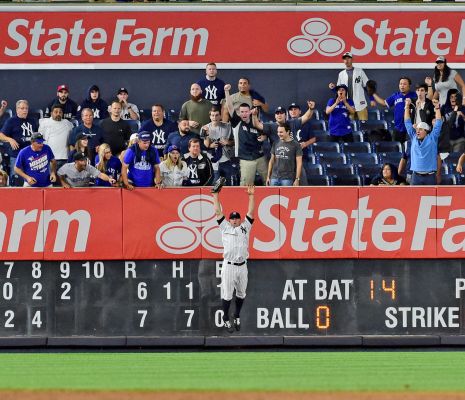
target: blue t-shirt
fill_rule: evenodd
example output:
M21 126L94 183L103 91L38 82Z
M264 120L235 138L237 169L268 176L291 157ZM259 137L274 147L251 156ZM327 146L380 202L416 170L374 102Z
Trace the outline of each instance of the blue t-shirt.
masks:
M190 132L183 136L177 131L175 132L171 132L168 136L167 143L164 152L166 155L169 146L174 145L178 148L181 155L188 153L188 144L190 139L195 138L199 139L199 136L194 133ZM201 148L204 148L202 139L201 141Z
M1 130L5 135L14 139L19 145L19 149L14 150L8 145L8 153L10 157L17 157L19 150L26 147L30 145L31 134L38 131L38 120L28 117L25 119L14 116L6 120Z
M139 132L146 131L151 132L153 136L152 143L158 152L159 156L163 156L164 150L166 146L169 134L177 130L178 128L176 124L170 120L164 119L163 124L159 126L155 125L155 124L152 118L151 119L144 121L141 125Z
M154 165L160 163L158 154L155 150L156 158L155 162L151 163L146 161L146 151L141 151L141 160L138 162L136 162L136 155L132 148L128 148L124 155L124 163L129 165L128 170L128 179L133 182L133 185L137 187L150 187L154 186Z
M296 133L294 138L300 143L305 142L315 137L311 127L311 124L307 122L303 125L301 127ZM308 159L308 155L311 147L309 146L307 147L302 149L303 157L304 161Z
M202 91L202 95L205 99L210 101L214 105L220 105L222 100L225 98L225 94L224 90L225 82L217 78L213 81L205 78L198 81L197 84L201 87Z
M404 103L406 98L412 99L413 104L416 100L417 96L415 92L409 92L404 95L400 92L396 92L389 97L385 100L386 104L390 107L394 107L394 116L395 128L400 132L407 132L404 122L404 111L405 107Z
M343 102L340 102L329 115L329 131L331 135L336 136L343 136L352 133L352 130L350 117L350 113ZM336 102L336 98L330 98L327 104L327 107L330 107ZM352 99L347 99L348 104L354 108L354 103Z
M51 149L48 145L44 144L42 150L38 151L34 151L31 146L26 147L20 150L16 160L15 166L21 169L22 171L36 180L36 184L32 185L34 187L46 187L51 184L50 177L50 161L55 158Z
M112 155L107 162L106 167L104 173L117 181L119 180L121 173L122 164L118 157ZM95 183L96 186L111 187L112 185L108 182L98 178L96 178ZM99 155L96 155L95 160L95 166L97 166L99 159Z

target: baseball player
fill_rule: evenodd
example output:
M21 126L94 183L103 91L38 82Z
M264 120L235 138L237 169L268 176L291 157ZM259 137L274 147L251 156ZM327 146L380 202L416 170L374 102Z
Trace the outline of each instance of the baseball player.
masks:
M221 275L221 293L222 305L224 313L223 318L225 328L230 333L240 330L240 313L246 294L248 279L247 263L250 231L253 223L254 201L255 186L251 185L247 187L247 193L249 198L247 216L241 224L241 215L236 211L231 212L229 216L229 221L225 219L219 199L219 193L222 185L217 183L212 190L214 201L214 209L221 233L224 250L223 255L223 261ZM236 290L235 309L233 324L230 321L229 312L234 290Z

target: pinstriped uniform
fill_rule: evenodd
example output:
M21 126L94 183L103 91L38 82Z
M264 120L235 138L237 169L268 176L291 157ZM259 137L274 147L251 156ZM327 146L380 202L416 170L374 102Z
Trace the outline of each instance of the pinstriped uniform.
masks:
M246 216L245 220L237 227L233 227L224 217L218 221L222 237L222 241L224 249L223 256L224 257L221 274L221 298L228 301L232 299L234 290L236 288L236 297L245 299L248 280L247 261L249 254L248 248L249 244L250 231L252 226L253 220ZM235 265L231 263L241 264L243 265Z

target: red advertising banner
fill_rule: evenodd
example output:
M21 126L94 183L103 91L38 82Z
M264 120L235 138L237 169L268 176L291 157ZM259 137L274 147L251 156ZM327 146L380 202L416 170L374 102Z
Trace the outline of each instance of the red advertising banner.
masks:
M306 68L341 67L340 55L349 50L357 57L357 62L373 68L396 68L400 66L431 66L439 55L445 56L456 67L464 66L465 40L465 7L402 6L398 4L372 7L342 6L296 7L213 6L165 7L64 7L49 5L46 12L37 12L37 8L15 7L0 7L0 34L3 39L0 54L0 64L47 65L92 65L98 68L126 65L136 68L171 68L176 65L203 64L213 60L224 68L241 66L265 68L291 67Z
M0 256L1 260L182 259L220 259L222 255L221 237L214 212L212 196L208 188L180 188L176 189L137 189L131 192L114 189L1 189L0 218ZM324 187L278 188L260 187L256 189L254 221L250 239L250 256L255 259L388 258L465 258L465 203L462 187ZM224 188L220 196L224 214L228 218L230 211L238 211L244 219L248 209L248 197L244 188Z

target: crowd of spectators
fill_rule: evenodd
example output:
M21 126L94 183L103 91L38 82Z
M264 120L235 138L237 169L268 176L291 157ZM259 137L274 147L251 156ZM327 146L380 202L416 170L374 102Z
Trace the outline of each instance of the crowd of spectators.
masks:
M206 186L223 176L229 186L242 185L297 186L318 184L313 175L355 175L370 163L379 167L363 184L382 185L426 185L439 183L447 154L456 154L453 174L461 174L465 157L460 157L465 151L465 83L459 73L449 67L444 57L438 57L432 76L415 84L415 91L409 77L400 75L397 90L384 99L376 90L377 84L369 79L363 69L353 65L354 57L350 52L342 55L344 69L339 73L337 83L329 82L328 100L320 101L320 114L315 99L308 99L305 110L296 103L277 107L271 118L267 101L252 85L246 76L237 81L237 91L219 78L216 65L210 62L206 67L205 76L190 85L189 99L182 104L176 117L167 114L162 103L153 104L149 115L130 102L128 90L123 87L116 90L115 98L108 102L101 98L99 86L89 85L87 98L78 103L71 99L69 86L59 83L56 97L44 107L44 117L39 120L30 115L28 100L16 100L15 110L0 129L3 159L0 174L0 186L51 187L122 187L132 190L139 187ZM359 153L373 153L386 142L393 142L401 155L396 163L386 159L382 162L377 156L363 158ZM376 122L384 123L384 128L370 124L372 111L377 111ZM8 103L2 99L0 106L0 116L7 113ZM392 115L392 122L384 120L380 115ZM357 141L365 142L365 146L354 146ZM380 114L377 104L387 111ZM345 168L337 169L338 159ZM342 153L339 158L330 153Z

